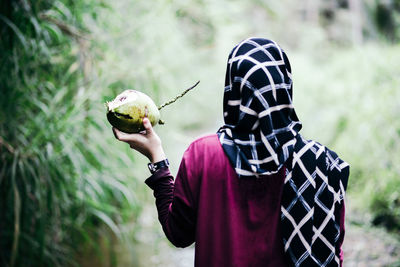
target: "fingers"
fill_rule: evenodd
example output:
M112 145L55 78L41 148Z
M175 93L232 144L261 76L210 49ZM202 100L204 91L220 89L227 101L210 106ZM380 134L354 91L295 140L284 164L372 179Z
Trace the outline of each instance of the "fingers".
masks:
M165 154L162 147L160 138L158 136L153 130L152 126L149 120L146 117L143 121L145 131L138 133L133 133L131 134L123 132L119 130L114 127L112 128L115 138L128 144L132 149L136 150L147 157L150 161L154 162L155 161L159 161L158 159L165 158Z
M152 134L153 130L151 123L148 118L144 118L143 120L143 124L147 134Z
M124 138L123 137L123 135L124 133L117 129L118 128L112 127L113 133L116 139L121 140L119 141L124 141L120 139Z
M118 135L117 135L116 131L119 131L114 127L112 127L112 130L115 138L118 139Z
M143 142L147 139L152 138L154 134L153 129L151 123L148 118L143 118L143 123L145 130L140 132L141 133L134 133L132 134L123 132L114 127L112 128L115 138L121 141L126 142Z
M114 127L112 128L115 138L121 141L128 142L136 141L137 137L135 136L138 134L131 134L125 133L119 130Z

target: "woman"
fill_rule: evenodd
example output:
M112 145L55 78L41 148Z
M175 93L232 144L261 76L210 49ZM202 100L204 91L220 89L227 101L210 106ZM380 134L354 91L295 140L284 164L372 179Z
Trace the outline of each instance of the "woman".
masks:
M261 38L249 38L236 45L228 57L224 97L224 124L216 134L203 137L193 142L185 152L175 182L169 171L168 163L159 138L152 128L148 119L142 120L147 133L127 134L114 129L116 138L125 142L149 158L152 176L145 181L154 191L160 222L167 237L175 246L185 247L195 242L195 266L339 266L342 262L341 246L344 238L344 198L350 167L332 151L317 142L305 140L299 132L302 127L292 104L292 80L290 63L284 51L273 41Z

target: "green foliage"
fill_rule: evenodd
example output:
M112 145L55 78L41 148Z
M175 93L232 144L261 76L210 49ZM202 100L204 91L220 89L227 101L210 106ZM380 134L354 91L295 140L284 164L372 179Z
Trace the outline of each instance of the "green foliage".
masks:
M151 195L150 191L143 192L134 176L144 176L145 167L135 168L141 157L134 159L128 147L115 141L105 117L104 102L112 99L123 90L131 88L146 92L159 105L201 79L200 85L172 106L164 108L161 115L166 122L166 126L157 126L174 171L188 143L204 131L215 132L222 122L222 98L226 59L232 46L242 39L251 36L264 36L278 41L288 53L293 66L294 82L294 103L304 126L305 135L331 147L352 165L349 189L350 207L373 214L372 221L398 232L400 211L398 189L400 137L399 110L400 48L383 44L351 47L354 31L366 39L375 41L398 40L398 1L366 1L360 14L351 9L348 1L314 1L312 6L308 0L294 5L292 1L254 0L245 2L223 0L179 1L124 1L76 0L15 0L0 2L0 183L0 266L61 266L85 263L85 256L94 254L90 260L116 266L116 244L138 228L136 221L141 211L138 199ZM356 28L351 19L355 14L366 19Z
M351 49L346 49L331 47L327 47L322 51L315 51L314 55L295 54L293 67L295 86L294 99L300 118L304 124L304 132L308 137L316 139L336 150L351 166L351 174L349 182L349 204L355 212L368 211L372 214L372 221L398 232L400 228L399 220L400 208L398 189L400 185L399 180L400 166L396 163L400 162L400 136L399 132L400 126L398 118L400 110L399 100L400 68L399 47L370 45Z
M132 191L126 184L126 173L119 171L119 167L133 161L107 149L111 138L103 138L106 134L101 126L104 114L90 108L95 103L100 103L101 96L96 95L91 80L94 71L91 65L90 51L91 43L84 27L84 17L89 11L93 12L99 5L94 1L25 1L2 1L0 13L1 53L0 79L1 83L0 112L0 266L63 266L76 264L75 260L81 249L86 247L97 250L101 259L99 240L114 236L121 237L120 224L128 219L132 221L139 212ZM113 164L107 161L110 156L116 158ZM131 211L126 214L120 210Z

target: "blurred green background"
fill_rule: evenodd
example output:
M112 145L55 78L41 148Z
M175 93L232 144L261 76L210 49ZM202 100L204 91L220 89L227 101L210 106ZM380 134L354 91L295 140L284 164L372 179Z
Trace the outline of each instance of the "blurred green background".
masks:
M194 249L174 249L166 241L159 225L151 190L142 183L149 175L145 158L114 139L105 115L105 103L125 89L131 88L145 92L160 105L200 79L201 84L182 99L161 111L166 124L155 128L162 139L173 173L177 171L181 157L188 144L200 135L215 132L222 123L222 99L226 61L232 47L246 37L257 36L275 39L287 53L292 65L294 85L294 104L303 126L303 135L329 146L352 166L346 205L345 266L400 266L400 5L400 0L317 0L295 1L251 0L245 1L229 0L141 0L104 1L100 0L4 0L0 4L0 266L192 266Z

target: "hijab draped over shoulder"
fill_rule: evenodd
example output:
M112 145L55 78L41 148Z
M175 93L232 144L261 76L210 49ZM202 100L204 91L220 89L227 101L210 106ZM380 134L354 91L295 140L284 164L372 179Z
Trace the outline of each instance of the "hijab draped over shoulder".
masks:
M239 43L230 53L227 65L224 96L224 124L217 133L225 153L240 179L259 177L276 173L285 166L285 176L281 206L281 219L282 237L286 256L293 266L339 266L340 245L339 244L341 212L349 175L349 165L338 157L336 153L315 141L304 139L299 132L302 126L295 112L292 101L293 84L290 63L284 51L273 41L262 38L249 38Z

